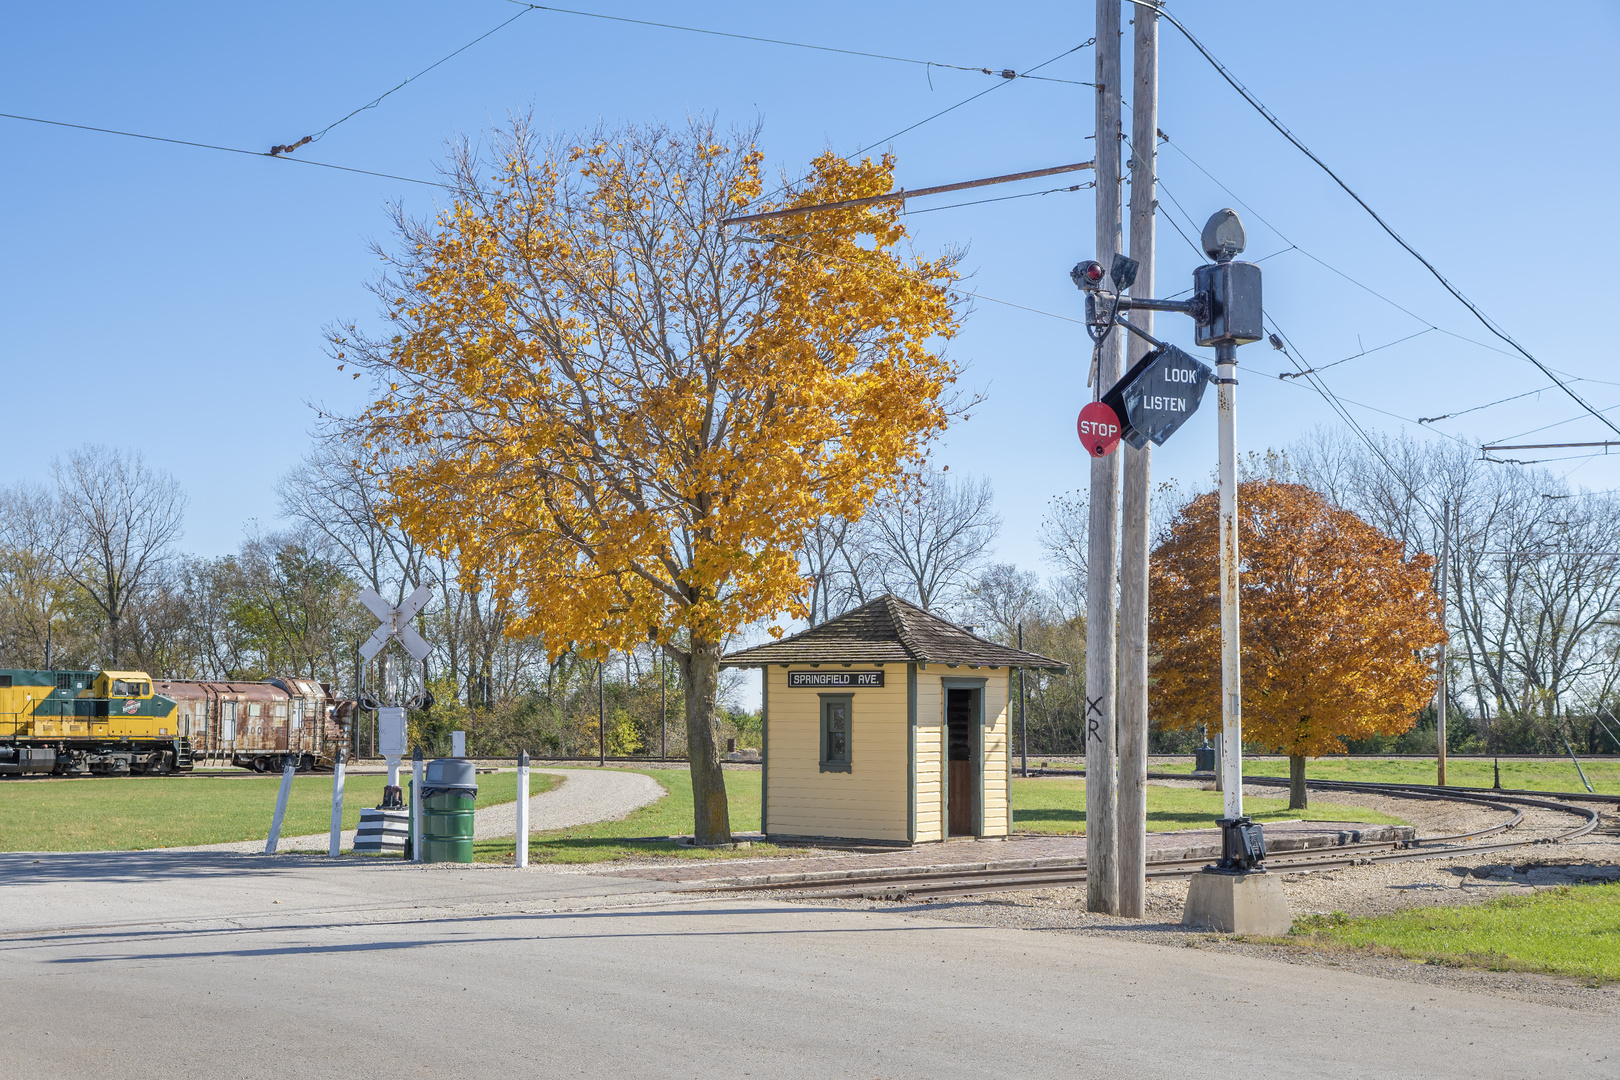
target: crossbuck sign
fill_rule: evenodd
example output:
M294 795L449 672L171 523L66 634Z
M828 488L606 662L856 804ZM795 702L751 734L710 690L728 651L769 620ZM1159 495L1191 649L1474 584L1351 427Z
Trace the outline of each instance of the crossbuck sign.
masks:
M430 645L409 623L431 597L432 589L430 585L421 585L397 608L390 605L374 590L367 588L360 592L359 599L382 624L360 648L361 654L370 662L385 646L390 638L397 640L418 661L424 661L431 651Z

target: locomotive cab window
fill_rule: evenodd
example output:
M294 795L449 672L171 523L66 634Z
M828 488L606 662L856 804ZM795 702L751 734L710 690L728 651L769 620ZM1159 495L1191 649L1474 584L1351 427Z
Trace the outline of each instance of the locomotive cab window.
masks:
M139 680L112 679L111 684L111 697L143 697L150 696L150 684Z
M832 695L820 695L821 709L821 756L820 767L822 771L852 771L851 734L852 694Z

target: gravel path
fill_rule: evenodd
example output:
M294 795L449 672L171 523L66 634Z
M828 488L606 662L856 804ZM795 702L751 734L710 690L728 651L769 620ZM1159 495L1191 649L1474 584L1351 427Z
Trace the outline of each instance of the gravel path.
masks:
M1138 921L1088 913L1084 888L1058 888L925 903L795 899L797 903L868 908L976 924L1098 936L1256 956L1298 964L1338 967L1370 975L1577 1008L1613 1011L1620 1009L1620 985L1593 988L1576 980L1535 974L1456 968L1358 952L1315 948L1306 943L1281 945L1242 941L1180 925L1188 887L1185 878L1147 881L1145 919ZM1380 915L1408 908L1472 904L1563 885L1620 879L1620 811L1611 805L1586 804L1601 811L1601 825L1592 833L1573 841L1442 859L1379 863L1330 871L1282 874L1284 892L1294 915L1344 913L1354 916ZM1462 831L1502 819L1502 814L1469 806L1330 790L1311 797L1348 805L1365 805L1408 820L1426 835ZM1523 824L1510 835L1548 837L1571 827L1578 819L1556 812L1527 810ZM1245 794L1275 794L1275 789L1245 787Z
M561 782L548 791L531 797L529 801L530 830L536 832L622 818L664 796L664 789L650 777L637 773L583 769L534 769L559 778ZM474 839L481 840L515 836L516 828L515 803L507 803L477 810L474 817ZM330 834L324 833L280 838L277 851L328 851ZM255 840L165 850L202 851L263 852L265 841ZM352 848L356 831L347 829L342 835L342 847Z

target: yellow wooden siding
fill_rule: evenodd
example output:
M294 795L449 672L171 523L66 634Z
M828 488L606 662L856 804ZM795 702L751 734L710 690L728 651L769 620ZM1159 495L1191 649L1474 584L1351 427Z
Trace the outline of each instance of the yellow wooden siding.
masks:
M769 669L769 773L767 819L771 834L898 840L908 839L907 800L908 767L906 671L904 665L884 665L886 686L880 688L816 689L787 687L789 670L776 665ZM847 693L851 696L851 768L848 772L820 770L820 694ZM877 665L860 665L862 669L873 670Z
M937 672L929 672L920 664L917 677L916 796L917 824L916 838L919 842L944 840L944 790L942 779L944 748L944 722L941 686Z
M983 735L984 780L983 795L983 835L1005 835L1009 832L1008 775L1008 755L1010 751L1010 710L1008 706L1008 671L994 670L989 672L984 694L984 711L985 725Z

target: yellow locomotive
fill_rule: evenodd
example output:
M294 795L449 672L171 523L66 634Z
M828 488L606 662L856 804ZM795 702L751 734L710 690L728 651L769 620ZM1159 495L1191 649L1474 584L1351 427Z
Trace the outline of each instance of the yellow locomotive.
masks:
M282 768L290 761L304 770L330 766L346 736L345 721L354 703L335 703L326 685L305 679L273 679L262 682L158 681L141 671L0 670L0 776L47 774L68 776L158 774L192 770L198 761L264 770Z

